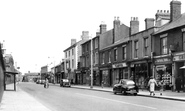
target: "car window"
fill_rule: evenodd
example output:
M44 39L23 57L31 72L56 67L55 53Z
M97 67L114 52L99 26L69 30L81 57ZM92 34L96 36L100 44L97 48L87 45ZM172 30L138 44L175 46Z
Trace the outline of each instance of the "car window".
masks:
M125 84L130 85L134 85L135 84L134 81L127 81L127 83Z
M64 79L63 82L68 82L70 80Z
M120 83L121 84L125 85L127 83L125 81L121 80Z

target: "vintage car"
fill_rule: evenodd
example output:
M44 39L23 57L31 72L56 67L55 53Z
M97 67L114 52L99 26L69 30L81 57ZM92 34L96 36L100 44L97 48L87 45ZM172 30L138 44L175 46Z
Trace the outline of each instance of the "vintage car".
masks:
M138 95L136 94L139 92L139 88L138 87L133 80L123 79L121 79L117 85L116 83L113 87L113 92L114 94L119 93L125 94L125 95L129 93L130 94Z
M71 87L71 84L69 80L67 79L61 79L60 83L60 87Z

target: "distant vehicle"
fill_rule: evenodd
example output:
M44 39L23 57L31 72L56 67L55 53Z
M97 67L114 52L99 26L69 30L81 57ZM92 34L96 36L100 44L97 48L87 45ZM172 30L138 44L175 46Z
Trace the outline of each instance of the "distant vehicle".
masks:
M117 85L116 83L113 87L113 92L114 94L119 93L125 94L125 95L129 93L130 94L132 94L137 95L137 94L139 91L138 87L133 80L125 79L121 79Z
M69 80L67 79L61 79L60 83L60 87L71 87L71 84Z

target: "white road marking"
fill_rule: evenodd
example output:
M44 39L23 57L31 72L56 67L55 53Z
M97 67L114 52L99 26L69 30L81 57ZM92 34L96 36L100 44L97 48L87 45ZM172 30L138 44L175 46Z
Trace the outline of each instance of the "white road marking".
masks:
M153 107L147 106L136 104L130 103L122 101L115 100L101 97L90 95L85 94L75 93L79 95L92 97L102 99L111 101L121 103L135 106L147 108L155 110L158 109Z

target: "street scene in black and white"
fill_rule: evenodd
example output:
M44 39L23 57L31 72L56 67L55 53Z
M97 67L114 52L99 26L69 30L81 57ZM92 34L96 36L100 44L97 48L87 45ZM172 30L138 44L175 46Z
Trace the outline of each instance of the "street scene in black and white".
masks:
M185 11L185 2L181 0L138 0L140 1L132 0L127 1L119 0L95 0L91 1L85 0L57 0L53 1L47 0L34 0L30 1L22 0L11 0L7 1L0 1L0 97L0 111L101 111L182 111L185 107Z

